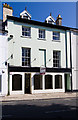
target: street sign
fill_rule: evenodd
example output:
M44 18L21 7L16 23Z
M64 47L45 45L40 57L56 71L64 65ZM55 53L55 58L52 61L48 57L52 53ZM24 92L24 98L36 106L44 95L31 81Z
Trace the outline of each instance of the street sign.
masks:
M40 67L40 74L43 75L46 73L46 68L44 67Z

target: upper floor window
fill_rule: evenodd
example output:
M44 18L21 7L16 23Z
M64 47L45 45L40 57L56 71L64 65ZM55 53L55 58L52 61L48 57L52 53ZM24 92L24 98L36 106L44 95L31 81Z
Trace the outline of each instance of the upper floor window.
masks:
M61 51L53 51L53 67L60 67L61 65Z
M39 38L45 38L45 30L39 29Z
M22 36L25 36L30 37L31 35L31 28L30 27L26 27L22 26Z
M22 48L22 66L30 66L30 48Z
M60 32L53 32L53 40L60 40Z

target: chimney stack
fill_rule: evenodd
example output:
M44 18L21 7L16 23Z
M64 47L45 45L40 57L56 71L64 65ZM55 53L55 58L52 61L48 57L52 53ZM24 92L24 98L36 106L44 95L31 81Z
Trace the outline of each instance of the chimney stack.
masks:
M3 22L5 22L7 18L7 15L12 16L13 15L13 11L12 7L11 7L6 3L4 3L3 6Z
M56 25L60 25L61 27L62 23L62 19L60 14L59 14L56 21Z

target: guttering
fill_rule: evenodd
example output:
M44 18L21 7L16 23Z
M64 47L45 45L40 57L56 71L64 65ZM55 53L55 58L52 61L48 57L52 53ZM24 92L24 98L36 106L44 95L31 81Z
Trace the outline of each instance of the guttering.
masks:
M68 67L67 58L67 31L65 29L65 43L66 55L66 69Z

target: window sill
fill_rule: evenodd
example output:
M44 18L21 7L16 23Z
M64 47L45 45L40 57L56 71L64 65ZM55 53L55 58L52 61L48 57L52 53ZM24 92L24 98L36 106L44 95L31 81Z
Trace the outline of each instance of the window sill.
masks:
M61 40L51 40L54 42L61 42Z
M25 67L30 68L32 66L22 66L20 67Z
M31 38L31 36L20 36L23 38Z
M38 40L42 40L46 41L46 39L44 38L37 38Z
M60 67L51 67L54 68L62 68Z

